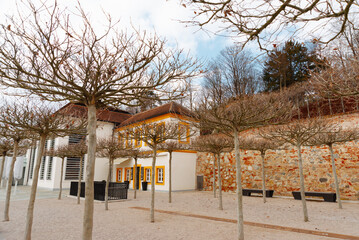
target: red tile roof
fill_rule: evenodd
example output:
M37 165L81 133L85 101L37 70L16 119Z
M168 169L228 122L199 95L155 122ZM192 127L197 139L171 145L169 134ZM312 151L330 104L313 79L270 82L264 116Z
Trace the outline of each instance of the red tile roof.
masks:
M105 109L101 109L97 111L97 120L100 121L110 122L112 123L119 124L121 123L132 116L131 114L125 111L119 109L111 108L107 108ZM87 107L81 104L73 103L69 103L57 111L66 111L66 114L70 114L75 116L76 117L87 117Z
M193 117L194 115L190 110L186 108L181 105L174 102L170 102L170 103L165 104L155 108L139 113L134 115L121 123L120 127L132 124L139 122L159 116L164 115L170 113L176 114L184 116Z

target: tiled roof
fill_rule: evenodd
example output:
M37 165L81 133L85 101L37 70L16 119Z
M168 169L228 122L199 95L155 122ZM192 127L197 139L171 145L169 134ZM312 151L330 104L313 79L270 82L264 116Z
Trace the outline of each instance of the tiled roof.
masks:
M121 123L132 116L131 114L125 111L118 109L112 108L109 108L105 109L99 109L97 112L97 120L100 121L110 122L112 123L119 124ZM87 107L80 104L70 103L68 104L67 104L58 111L62 112L60 111L66 111L66 114L70 114L75 116L76 117L87 117Z
M176 114L184 116L193 117L194 115L190 110L186 108L181 105L174 102L171 102L160 106L134 115L121 123L120 127L125 126L139 122L159 116L164 115L170 113Z

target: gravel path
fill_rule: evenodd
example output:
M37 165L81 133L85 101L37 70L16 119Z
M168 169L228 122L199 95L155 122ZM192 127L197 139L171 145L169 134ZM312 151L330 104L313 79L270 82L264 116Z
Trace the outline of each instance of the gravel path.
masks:
M149 212L132 208L133 207L143 207L148 208L150 204L150 192L138 192L138 198L133 200L133 192L129 191L129 200L116 201L109 204L110 211L105 211L103 202L95 202L94 226L93 239L180 239L192 240L213 239L223 240L228 239L236 239L236 224L228 222L223 222L155 212L155 223L149 223ZM287 198L272 198L264 205L261 197L244 197L244 215L245 221L269 224L282 226L357 236L359 237L359 203L344 202L344 209L339 210L336 203L331 203L315 201L308 201L309 222L305 223L302 219L301 202ZM83 207L83 201L77 206L75 198L67 197L60 201L56 199L37 199L35 209L35 216L33 228L33 239L45 240L56 239L81 239ZM218 210L218 199L214 199L211 192L173 192L173 204L168 204L168 193L156 192L156 209L195 214L230 219L236 219L235 194L231 193L224 193L224 211ZM11 222L0 222L0 239L13 240L23 238L27 204L26 200L15 200L11 202L10 217ZM302 240L311 239L335 239L308 234L270 229L245 225L245 239L298 239ZM0 211L2 214L4 207L4 201L0 201Z

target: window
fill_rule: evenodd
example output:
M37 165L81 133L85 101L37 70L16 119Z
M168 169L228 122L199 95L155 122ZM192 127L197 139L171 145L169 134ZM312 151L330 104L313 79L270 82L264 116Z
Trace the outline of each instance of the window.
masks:
M184 123L180 123L179 126L179 134L178 139L179 137L179 142L182 143L188 144L190 141L189 134L190 136L190 129L188 124Z
M53 158L54 157L50 156L48 162L47 169L47 173L46 178L47 180L51 180L52 178ZM51 142L50 146L50 150L53 150L54 148L55 143L55 139L52 139Z
M140 137L141 130L140 129L136 129L135 132L135 137L134 135L135 140L134 143L134 147L135 147L137 148L142 146L142 143Z
M151 172L151 167L146 167L144 168L145 174L145 181L149 183L151 183L151 176L152 172L151 174L152 170Z
M123 147L124 145L124 139L121 133L119 131L118 133L118 143L120 147Z
M125 171L125 181L130 181L131 179L131 168L126 168Z
M69 135L69 145L73 144L77 144L77 143L81 142L81 141L86 139L86 134L73 134Z
M80 171L80 164L81 158L79 157L67 157L66 164L65 176L65 180L73 180L78 179L78 178ZM86 139L86 134L73 134L69 135L69 140L68 144L71 145L76 144ZM84 171L84 158L82 158L82 174L81 179L83 179Z
M73 180L78 179L80 167L80 160L81 158L77 157L67 157L66 164L65 180ZM84 158L82 158L82 173L81 179L83 177L84 171L83 173L84 165Z
M46 160L46 156L43 156L42 159L41 163L40 176L40 180L43 180L44 179L45 171ZM46 152L48 144L48 140L46 140L45 143L44 149Z
M122 180L122 168L117 168L116 180L117 182L121 182Z
M159 166L157 167L156 168L156 185L164 185L164 166Z

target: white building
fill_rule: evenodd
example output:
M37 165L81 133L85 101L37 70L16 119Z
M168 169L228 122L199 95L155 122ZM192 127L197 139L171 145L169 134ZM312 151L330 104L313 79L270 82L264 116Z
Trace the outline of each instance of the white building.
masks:
M48 156L42 158L39 176L38 187L41 187L56 190L54 189L59 189L61 170L61 158ZM115 128L122 122L131 116L129 113L121 110L112 109L100 111L97 115L97 129L96 133L98 139L111 137ZM80 162L80 158L76 157L71 158L65 158L63 182L63 188L70 188L70 181L77 181L79 172ZM56 148L59 146L79 142L85 135L74 134L69 136L56 138L47 140L45 145L46 149ZM29 159L25 172L25 180L28 180L28 184L31 185L33 178L34 167L36 163L36 157L38 146L32 148L27 151L26 158ZM95 181L101 181L107 179L108 165L108 160L105 158L97 158L95 164L95 175L94 177ZM68 104L62 108L70 108L75 111L80 112L87 113L86 107L78 104ZM83 176L85 176L86 163L87 155L85 155L83 167Z
M180 118L189 120L192 115L190 111L178 104L172 102L146 111L142 112L132 116L127 112L115 109L105 110L98 114L97 135L98 139L111 137L114 131L120 131L124 126L129 127L133 124L138 124L144 121L158 122L165 121L178 121ZM194 190L196 187L196 162L197 156L195 151L183 150L173 151L172 166L172 191ZM39 176L38 187L53 189L59 189L61 170L61 158L48 156L42 158ZM117 182L130 181L130 188L134 188L134 159L116 159L114 165L112 177L112 181ZM156 175L156 190L163 191L168 191L169 187L169 154L166 152L160 152L156 162L156 168L154 172ZM77 181L79 172L80 162L80 158L75 157L71 158L65 158L63 182L63 188L70 188L71 181ZM137 175L139 185L137 189L141 189L141 182L146 181L150 190L152 167L152 158L146 159L139 159ZM85 135L74 134L69 136L50 139L46 141L46 149L56 148L59 146L79 142ZM36 163L36 157L38 146L27 151L26 157L28 161L25 172L25 183L28 179L28 185L32 185L34 167ZM99 181L106 180L108 172L109 164L107 158L96 158L95 165L95 173L94 180ZM86 107L78 104L68 104L62 108L70 107L77 111L82 111L86 113ZM178 141L189 144L190 140L189 135L183 139L178 139ZM85 176L87 155L85 155L83 167L83 176ZM183 127L189 127L189 125L184 124Z
M141 189L142 185L141 182L148 182L148 189L150 189L151 178L151 174L155 173L155 180L156 190L163 191L169 191L169 152L160 152L157 157L155 171L152 170L152 158L138 159L137 167L137 171L134 171L135 165L135 161L132 159L119 159L114 161L113 177L112 181L122 182L125 181L130 181L130 188L134 188L135 176L137 179L137 189ZM173 102L169 103L135 115L121 123L120 127L116 131L124 131L125 129L135 127L144 122L152 122L159 123L172 121L173 122L177 122L184 127L188 128L187 135L184 139L179 138L178 141L184 144L190 144L190 134L191 130L189 125L179 120L182 119L191 120L192 114L189 110ZM173 152L172 157L172 190L175 191L194 190L196 187L196 163L197 155L195 151L185 150L178 150ZM150 150L143 142L139 142L137 147L143 150ZM137 176L133 175L136 172Z

